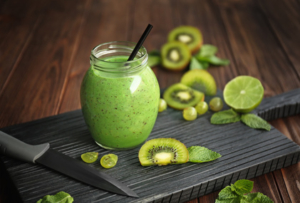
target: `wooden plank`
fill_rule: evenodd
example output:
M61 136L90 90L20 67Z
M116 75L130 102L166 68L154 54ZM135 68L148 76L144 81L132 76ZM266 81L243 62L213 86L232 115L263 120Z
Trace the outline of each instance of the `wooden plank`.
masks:
M88 6L86 15L82 29L82 31L77 50L74 54L75 54L74 60L70 62L71 69L70 72L62 101L60 105L59 113L65 112L81 108L80 103L80 95L79 95L81 83L85 73L89 67L89 59L91 51L96 45L106 42L113 41L126 41L131 28L130 26L131 10L133 1L129 0L115 1L106 0L102 1L94 0Z
M24 1L13 0L0 3L0 65L0 96L4 87L21 58L22 58L24 51L32 37L32 33L33 33L36 27L39 22L45 2L43 1L38 1L34 0Z
M300 192L299 194L300 189L299 187L300 173L299 175L300 167L300 163L291 166L280 170L280 172L274 173L276 181L278 185L283 198L287 200L287 201L296 202L298 201L300 197ZM284 133L287 137L295 142L299 145L300 145L300 124L299 126L300 120L300 116L292 116L294 117L290 117L274 121L271 121L272 125L277 126L280 131Z
M236 58L236 64L238 68L238 73L241 75L251 75L261 80L266 91L266 95L274 95L274 93L278 93L296 88L300 86L299 80L293 69L289 64L289 59L287 58L285 53L278 41L273 31L269 29L268 22L261 10L253 1L221 1L215 0L220 10L228 35L230 44L234 53L239 55ZM287 77L291 81L295 81L292 83L287 83Z
M282 202L292 203L288 192L285 184L284 179L283 179L281 170L277 170L273 172L272 172L274 176L275 181L276 179L276 184L280 193L281 198ZM295 167L294 165L291 167Z
M186 146L201 145L223 154L221 158L210 163L196 164L189 163L181 165L173 165L165 167L141 167L137 157L139 148L125 151L114 151L119 157L119 161L116 167L109 170L104 169L96 162L90 166L107 173L127 184L140 195L140 201L151 202L165 197L164 201L181 202L219 190L228 184L233 183L238 179L249 179L291 164L295 153L300 154L300 147L289 140L273 127L271 131L254 130L240 123L212 127L209 121L212 111L192 122L183 121L181 112L169 108L166 112L159 114L150 139L171 136L176 139L184 141ZM80 110L15 126L8 127L2 130L30 144L36 144L49 142L54 149L74 158L79 158L81 154L87 151L98 151L100 157L108 152L98 146L92 141ZM104 192L37 165L22 162L6 157L1 157L5 165L18 188L25 202L31 202L39 198L41 194L51 194L59 189L69 193L79 202L104 200L108 202L129 202L133 199ZM269 174L256 181L259 190L274 199L280 197L273 181ZM266 184L264 188L260 184ZM207 97L206 101L211 99Z
M0 104L2 108L0 119L0 126L4 126L36 119L57 113L58 105L61 99L61 92L63 91L65 79L68 73L70 62L73 56L76 41L81 23L84 7L86 2L78 1L48 1L42 11L43 16L33 34L28 46L24 52L23 56L17 66L4 90L0 96ZM55 10L51 5L55 5Z
M299 12L300 8L300 4L297 0L281 1L277 1L268 0L264 1L257 1L257 4L259 4L264 12L269 24L270 28L273 29L276 36L282 47L286 53L286 54L289 59L289 63L286 65L293 67L295 70L295 74L297 74L300 79L300 57L299 59L300 51L299 49L300 45L300 16ZM287 11L289 12L282 12Z

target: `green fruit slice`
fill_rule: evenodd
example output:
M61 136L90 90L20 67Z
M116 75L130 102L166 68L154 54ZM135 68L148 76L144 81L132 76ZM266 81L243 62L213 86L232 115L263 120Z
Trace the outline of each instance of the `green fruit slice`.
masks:
M181 110L188 107L194 106L201 101L203 101L205 96L204 97L204 93L200 92L180 83L176 83L168 88L164 93L163 96L164 99L170 107L180 110Z
M224 99L227 105L231 107L236 111L242 113L247 113L253 110L259 105L263 98L264 94L264 89L260 81L257 79L253 77L249 76L238 76L226 84L223 95L224 95Z
M174 41L175 42L169 42L163 45L161 51L162 60L162 64L165 68L170 70L177 71L184 69L189 63L191 56L191 54L187 46L183 43Z
M89 152L82 154L81 157L83 161L87 163L91 163L95 162L98 158L98 153L96 152Z
M161 165L175 164L179 164L186 163L189 159L189 154L187 149L185 145L179 141L175 139L169 138L156 138L158 139L153 139L146 142L141 148L138 155L139 159L140 162L142 166Z
M195 69L187 72L183 75L181 79L181 83L186 85L192 88L202 92L206 94L211 96L216 94L217 90L217 89L216 83L212 75L207 71L205 70Z
M105 155L101 158L100 163L102 166L102 167L106 168L110 168L114 167L117 163L118 159L118 156L114 154L108 154L106 155Z
M168 36L168 41L170 42L174 41L178 41L186 44L188 47L191 53L196 53L199 49L201 46L203 42L202 34L201 34L200 30L195 27L189 26L179 26L171 31Z

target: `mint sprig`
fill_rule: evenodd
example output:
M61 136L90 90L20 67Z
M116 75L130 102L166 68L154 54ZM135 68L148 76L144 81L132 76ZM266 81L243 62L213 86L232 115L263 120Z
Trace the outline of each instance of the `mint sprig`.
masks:
M211 123L214 124L225 124L237 122L241 120L240 115L233 110L231 108L230 110L226 110L218 112L213 114L211 118Z
M253 187L253 181L245 180L246 179L242 180L239 180L229 186L227 186L223 189L220 192L217 199L216 199L215 203L274 203L270 198L263 194L258 192L256 193L249 193L252 191Z
M218 49L217 47L209 44L205 44L204 46L203 44L200 50L195 56L197 59L201 64L205 63L214 65L218 66L223 65L229 65L230 61L227 59L222 59L214 55L217 53Z
M252 128L259 129L263 129L269 131L270 131L271 127L270 124L265 121L265 120L254 114L243 114L241 117L241 121L247 125L248 126Z
M269 131L270 131L271 127L271 125L263 119L258 116L254 114L242 114L240 117L240 114L239 114L232 109L228 110L226 110L218 112L213 114L210 121L213 124L218 124L216 125L232 123L236 122L241 121L248 126L255 129L263 129Z
M200 163L212 161L221 157L221 154L220 154L209 149L204 147L198 146L192 146L188 148L189 154L189 162L198 163Z

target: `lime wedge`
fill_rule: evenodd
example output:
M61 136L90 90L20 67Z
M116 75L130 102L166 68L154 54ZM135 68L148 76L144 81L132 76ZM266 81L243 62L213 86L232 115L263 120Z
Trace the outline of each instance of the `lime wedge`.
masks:
M250 76L238 76L227 83L225 87L223 95L224 95L224 99L227 105L234 109L237 112L243 113L247 113L253 110L259 105L263 98L264 94L264 89L260 81L257 79Z

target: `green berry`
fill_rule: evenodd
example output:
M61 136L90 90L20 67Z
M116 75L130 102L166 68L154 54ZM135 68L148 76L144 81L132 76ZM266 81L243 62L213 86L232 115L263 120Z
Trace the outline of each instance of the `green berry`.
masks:
M98 158L98 153L96 152L89 152L82 154L81 157L83 161L87 163L91 163L95 162Z
M206 113L208 109L208 106L206 102L204 101L202 101L198 103L195 108L196 108L196 110L198 114L198 115L202 115Z
M197 112L195 108L193 107L188 107L184 109L183 112L183 118L188 121L191 121L196 119L197 117Z
M209 106L211 110L216 112L222 110L223 106L223 102L221 98L217 97L214 97L214 98L210 100L209 105Z
M161 112L167 109L167 104L165 100L164 99L160 99L159 103L159 107L158 112Z
M117 163L118 159L118 156L114 154L108 154L106 155L105 155L101 158L100 163L104 168L110 168L114 167Z

